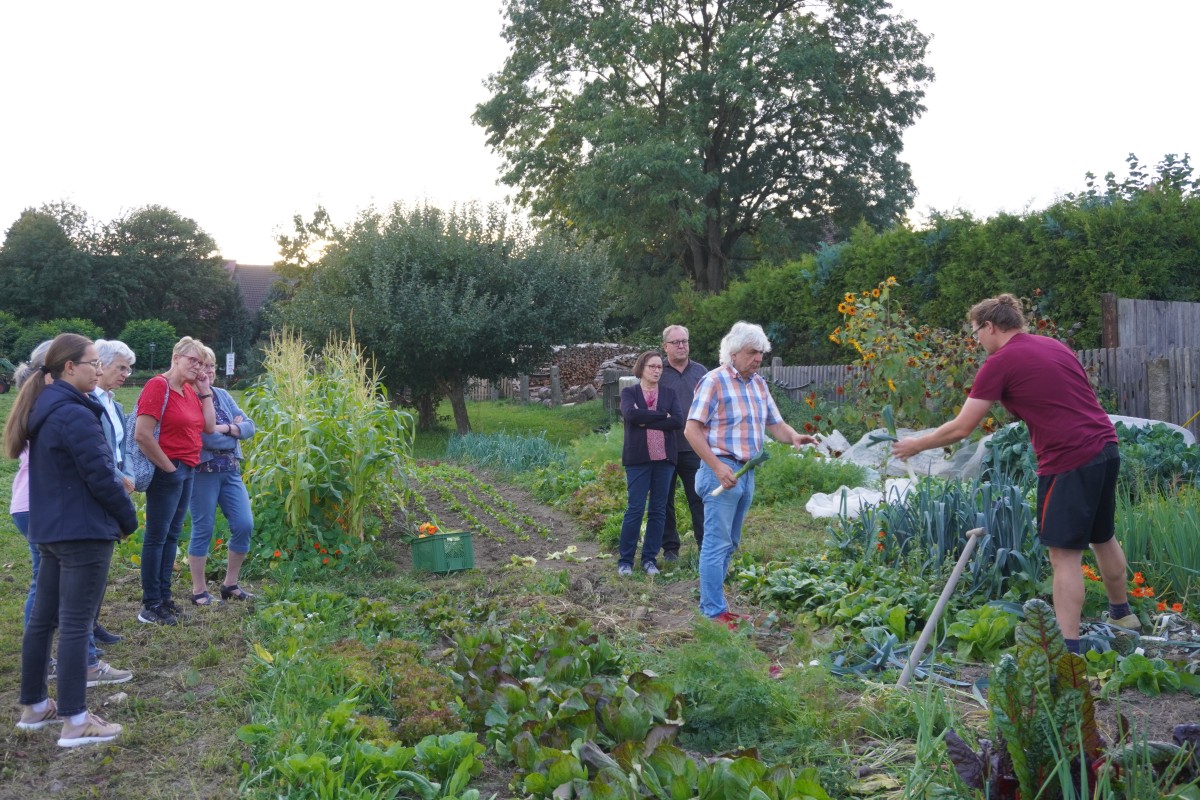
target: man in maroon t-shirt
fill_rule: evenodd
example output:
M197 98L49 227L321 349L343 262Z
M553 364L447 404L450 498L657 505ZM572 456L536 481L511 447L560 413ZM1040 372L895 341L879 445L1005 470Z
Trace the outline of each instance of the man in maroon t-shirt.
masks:
M1056 616L1068 648L1078 653L1081 610L1084 598L1082 554L1089 547L1094 552L1108 597L1110 622L1121 629L1140 631L1141 622L1128 605L1125 554L1114 536L1115 492L1120 463L1115 430L1073 352L1057 340L1025 333L1026 325L1018 300L1005 294L978 303L968 314L975 337L989 354L975 377L968 399L957 417L928 434L895 442L891 453L905 459L921 451L959 441L969 435L987 415L992 404L999 401L1010 413L1026 422L1038 461L1038 509L1039 540L1047 547L1053 572L1053 598Z

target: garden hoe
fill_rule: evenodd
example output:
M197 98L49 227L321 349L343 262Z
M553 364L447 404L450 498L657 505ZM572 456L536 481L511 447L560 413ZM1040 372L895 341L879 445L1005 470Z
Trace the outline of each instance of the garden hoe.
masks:
M985 533L984 528L975 528L966 533L967 541L959 558L937 602L912 651L908 661L897 683L898 688L905 688L912 677L933 634L949 600L976 547L980 537Z

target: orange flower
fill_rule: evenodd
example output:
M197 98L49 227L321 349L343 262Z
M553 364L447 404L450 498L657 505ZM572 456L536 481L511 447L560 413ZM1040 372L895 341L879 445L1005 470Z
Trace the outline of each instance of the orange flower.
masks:
M1167 604L1164 602L1159 602L1156 607L1159 612L1167 611Z
M876 298L880 297L881 291L877 288L871 291L871 293L874 298Z
M1176 613L1181 613L1183 610L1183 604L1178 602L1171 605L1171 610ZM1165 605L1164 603L1159 605Z
M815 398L815 394L811 393L805 397L806 404L811 408L815 408L816 403Z
M1143 574L1140 572L1135 572L1132 581L1135 585L1140 586L1144 584L1145 580Z
M216 545L219 546L223 544L223 539L217 539L216 541Z
M1143 590L1145 597L1151 598L1155 596L1155 590L1151 587L1147 587Z
M806 422L804 425L804 429L806 433L812 434L817 430L815 426L810 422Z
M885 531L881 530L880 530L877 535L879 539L884 539L886 535Z
M274 551L273 556L273 557L277 558L281 557L281 553L278 549Z
M884 543L881 542L877 544L877 549L878 551L882 551L886 548L885 547Z
M342 555L342 551L339 549L338 548L335 552L335 555L339 556Z
M845 393L844 392L844 386L840 385L836 387L836 393L840 395Z
M325 557L322 561L323 564L328 564L329 562L329 558L327 557Z

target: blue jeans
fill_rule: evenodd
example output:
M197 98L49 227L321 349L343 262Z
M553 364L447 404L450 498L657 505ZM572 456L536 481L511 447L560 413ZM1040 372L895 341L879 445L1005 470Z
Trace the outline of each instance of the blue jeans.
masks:
M192 467L175 460L176 472L169 473L157 468L146 493L146 519L141 557L141 576L144 607L152 608L170 600L173 570L179 539L188 510L194 475Z
M61 718L86 711L87 647L94 622L107 582L114 542L101 540L77 540L39 545L41 560L38 585L32 616L23 636L20 696L19 703L32 706L48 697L47 670L54 629L59 628L57 680L58 712Z
M192 527L188 552L189 556L207 557L216 521L216 510L219 505L230 526L229 550L238 553L248 553L254 523L247 490L239 472L195 472L190 504Z
M711 492L720 485L712 469L703 463L696 476L696 491L703 498L705 515L703 544L699 562L700 611L709 617L715 617L728 610L725 599L723 585L733 553L739 547L744 517L754 497L754 470L749 471L739 479L735 487L726 490L716 497L711 497ZM723 458L719 459L736 471L740 467L734 459Z
M661 544L666 514L666 504L671 480L674 474L674 465L666 460L625 467L627 478L628 504L623 520L619 544L619 564L632 566L644 514L647 520L645 536L642 547L642 565L655 563Z
M10 515L18 531L26 539L30 550L32 571L30 584L23 612L24 629L28 629L31 617L40 566L40 554L37 546L28 541L29 533L29 512L17 512Z

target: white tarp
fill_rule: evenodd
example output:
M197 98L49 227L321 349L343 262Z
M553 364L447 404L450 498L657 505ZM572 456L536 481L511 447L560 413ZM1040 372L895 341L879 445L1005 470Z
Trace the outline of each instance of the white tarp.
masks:
M904 498L912 484L911 477L974 478L979 476L988 451L986 444L992 435L960 446L948 458L942 448L925 451L912 457L907 464L899 459L890 458L890 442L872 443L871 435L886 435L886 430L881 428L864 435L858 442L852 445L837 430L824 438L818 448L827 453L841 451L840 458L867 468L869 472L869 483L877 487L880 474L897 477L886 479L884 491L866 487L841 487L834 493L813 495L805 507L815 517L832 517L844 512L851 518L857 517L862 505L877 505L880 501L895 502ZM1195 444L1195 438L1190 431L1176 425L1148 419L1111 415L1112 423L1121 422L1130 427L1143 427L1154 424L1164 424L1180 433L1187 444ZM934 428L916 431L902 428L897 431L899 439L930 433Z

